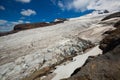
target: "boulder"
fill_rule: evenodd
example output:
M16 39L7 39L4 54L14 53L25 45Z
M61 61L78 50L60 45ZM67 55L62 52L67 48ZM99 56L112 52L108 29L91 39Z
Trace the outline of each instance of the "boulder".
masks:
M57 18L59 19L55 19L54 22L51 23L63 23L63 22L68 20L64 18L63 18Z
M103 39L100 43L100 49L104 50L103 51L103 53L105 53L113 49L118 45L120 44L120 29L116 29L116 30L111 31L111 33Z
M120 12L116 12L116 13L111 14L102 19L101 21L107 20L112 18L119 17L120 17Z
M109 12L108 10L97 10L98 14L110 13Z
M114 27L119 28L120 28L120 20L114 24Z
M106 55L101 55L95 58L91 59L89 59L89 62L81 68L76 71L76 73L69 78L67 79L62 79L65 80L119 80L120 78L120 68L119 70L120 66L120 53L119 55L120 51L120 45L119 45L116 47L111 51L105 54Z

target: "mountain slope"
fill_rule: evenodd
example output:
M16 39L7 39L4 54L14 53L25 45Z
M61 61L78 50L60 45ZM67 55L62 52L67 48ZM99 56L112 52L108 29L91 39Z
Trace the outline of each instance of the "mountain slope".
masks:
M83 54L86 49L90 48L99 43L103 36L102 35L104 32L110 29L114 29L112 26L114 22L114 19L109 21L101 22L101 19L105 16L103 15L97 16L87 16L79 18L73 19L68 20L63 23L47 27L45 27L21 31L17 33L1 37L0 38L0 79L7 80L5 79L9 79L14 80L23 78L35 72L45 68L46 67L51 66L57 64L62 61L67 57L69 56L73 56ZM36 75L35 76L33 79L36 78ZM37 75L38 77L39 75L39 74Z

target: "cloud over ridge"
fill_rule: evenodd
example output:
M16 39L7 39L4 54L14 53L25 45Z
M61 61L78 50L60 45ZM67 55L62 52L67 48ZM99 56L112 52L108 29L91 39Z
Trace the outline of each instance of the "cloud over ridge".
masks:
M72 10L79 11L92 10L90 9L95 10L105 10L105 9L109 11L120 11L120 0L63 0L65 1L60 1L60 4L58 0L58 2L58 6L63 9L66 10ZM57 0L51 0L53 4L54 2L54 5L57 1ZM61 4L63 5L60 5Z

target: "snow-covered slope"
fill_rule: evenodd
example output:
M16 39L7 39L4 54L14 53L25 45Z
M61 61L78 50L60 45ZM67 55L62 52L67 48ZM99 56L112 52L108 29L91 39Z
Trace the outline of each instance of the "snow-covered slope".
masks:
M60 60L62 60L61 54L66 56L71 54L70 52L72 47L72 51L75 51L73 50L80 52L80 47L79 49L75 49L77 48L72 46L73 45L78 46L78 43L80 43L80 46L83 45L82 48L87 45L88 45L88 42L83 42L77 38L82 38L87 40L91 40L93 42L98 42L100 41L102 37L101 34L105 32L107 30L112 28L111 24L107 25L109 26L104 26L104 24L100 23L102 21L100 21L104 16L105 15L101 15L99 16L95 16L89 17L87 16L79 18L74 19L70 19L70 20L63 23L52 26L51 26L40 28L33 29L29 30L21 31L17 33L6 36L0 37L0 79L5 80L11 79L12 80L18 80L32 73L36 70L42 69L43 67L52 65ZM69 50L67 51L63 51L67 49ZM44 64L44 60L46 61Z

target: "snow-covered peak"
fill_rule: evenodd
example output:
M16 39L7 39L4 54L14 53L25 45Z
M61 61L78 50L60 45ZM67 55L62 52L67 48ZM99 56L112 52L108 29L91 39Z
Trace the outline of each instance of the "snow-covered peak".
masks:
M54 22L65 21L68 19L60 18L58 18L54 20Z

